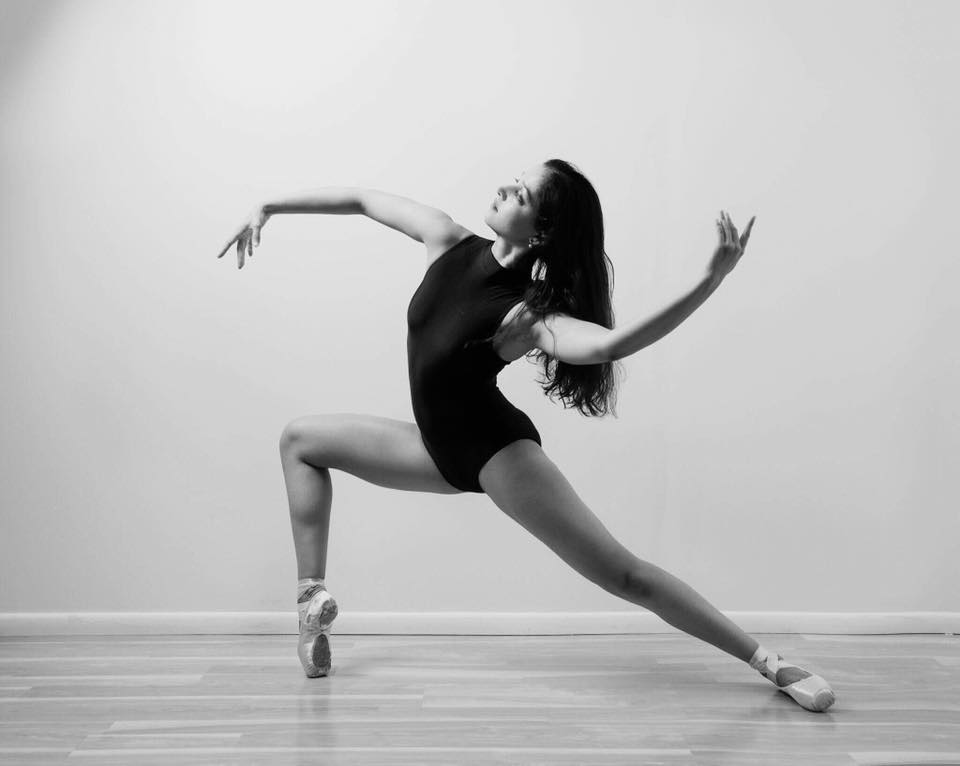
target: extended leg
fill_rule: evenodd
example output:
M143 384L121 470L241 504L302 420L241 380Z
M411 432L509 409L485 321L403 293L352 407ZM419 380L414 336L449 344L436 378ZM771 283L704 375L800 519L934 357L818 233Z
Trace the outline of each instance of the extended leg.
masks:
M484 490L503 511L546 544L574 569L609 592L648 609L673 626L715 646L742 661L750 663L802 705L812 710L824 710L833 702L833 696L824 680L787 663L779 676L756 657L759 644L686 583L657 566L638 558L615 539L597 517L583 502L557 467L533 440L523 439L508 445L487 462L481 470L479 480ZM767 664L777 665L776 655L770 655ZM820 697L810 696L810 689Z
M511 517L540 539L573 568L609 592L651 610L671 625L712 644L743 661L749 661L759 644L686 583L662 569L637 557L615 539L598 518L583 502L557 467L532 440L520 440L506 447L486 464L480 474L481 485L494 502Z

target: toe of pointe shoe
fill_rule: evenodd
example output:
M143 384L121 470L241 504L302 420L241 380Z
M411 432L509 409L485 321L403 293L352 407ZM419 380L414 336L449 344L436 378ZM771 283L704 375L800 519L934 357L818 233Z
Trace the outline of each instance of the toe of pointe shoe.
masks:
M824 712L834 704L835 700L835 696L834 691L827 689L818 692L814 695L813 704L813 709L817 712Z
M331 668L331 656L328 636L323 632L313 635L301 636L298 645L298 655L307 678L315 678L329 675Z

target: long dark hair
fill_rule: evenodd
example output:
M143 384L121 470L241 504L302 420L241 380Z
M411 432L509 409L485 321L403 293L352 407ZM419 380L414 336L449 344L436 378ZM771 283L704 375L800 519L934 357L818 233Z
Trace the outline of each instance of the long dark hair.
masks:
M524 295L524 302L537 321L552 312L559 312L612 329L614 325L612 294L614 279L613 263L605 253L603 217L599 198L592 184L575 166L561 159L550 159L543 163L547 171L539 190L537 229L542 243L532 247L524 257L534 276ZM616 373L620 368L617 362L607 362L589 365L573 365L554 359L538 348L526 354L542 362L544 377L539 380L545 393L552 399L558 395L565 408L576 407L584 417L612 413L616 418Z

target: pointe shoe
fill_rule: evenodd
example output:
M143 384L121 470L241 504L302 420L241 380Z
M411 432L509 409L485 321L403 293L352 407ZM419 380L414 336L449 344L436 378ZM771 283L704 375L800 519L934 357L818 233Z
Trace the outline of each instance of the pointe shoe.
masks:
M298 643L298 655L307 678L313 678L328 675L331 668L331 657L329 639L330 626L338 613L338 607L333 597L324 589L319 589L300 611L300 633Z
M834 704L836 697L829 685L821 676L811 673L791 663L785 662L781 655L777 655L778 668L774 671L764 663L758 669L760 673L774 683L780 691L788 695L804 708L813 712L824 712Z

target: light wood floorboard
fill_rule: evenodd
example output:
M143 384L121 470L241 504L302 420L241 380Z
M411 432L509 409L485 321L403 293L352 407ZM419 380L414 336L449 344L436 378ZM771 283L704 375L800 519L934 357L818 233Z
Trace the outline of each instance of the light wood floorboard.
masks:
M0 761L3 765L77 762L104 764L650 764L960 764L960 639L952 636L759 636L764 645L831 680L839 701L828 714L807 713L745 665L707 645L679 634L576 636L357 636L332 634L334 671L328 678L306 679L296 657L296 636L156 636L0 637Z

